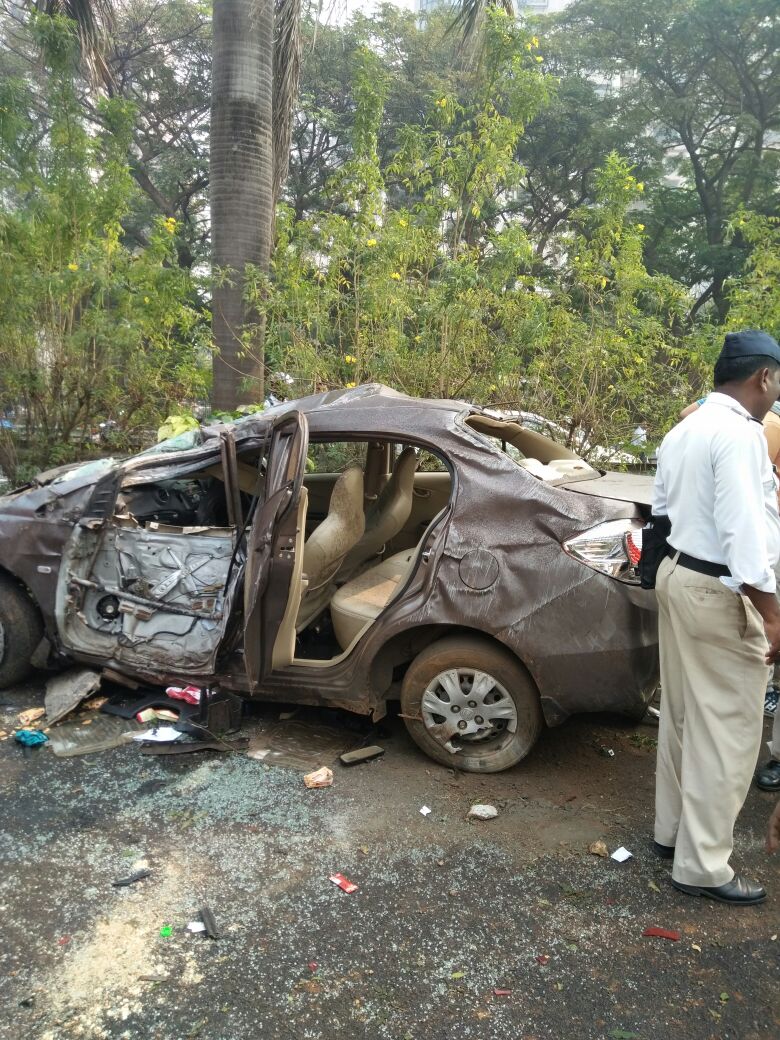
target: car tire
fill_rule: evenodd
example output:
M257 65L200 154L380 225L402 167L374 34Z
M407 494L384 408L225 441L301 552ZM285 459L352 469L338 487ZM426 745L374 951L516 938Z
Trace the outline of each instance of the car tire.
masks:
M420 749L439 763L467 772L490 773L501 771L518 763L528 754L541 732L543 721L538 692L526 671L510 652L485 639L471 636L448 636L430 645L413 660L404 679L401 695L402 714L409 734ZM429 710L431 689L436 697L443 696L439 678L457 671L459 686L468 692L471 673L479 673L496 684L490 694L509 716L514 708L514 720L499 720L495 725L506 726L491 737L456 740L460 750L450 751L445 745L446 741L433 735L432 728L439 716ZM473 703L465 692L462 696L468 699L462 708L450 708L456 712L475 712L465 705ZM509 728L514 721L514 732Z
M20 682L32 671L30 660L43 635L43 625L39 611L26 591L10 578L0 575L0 690Z

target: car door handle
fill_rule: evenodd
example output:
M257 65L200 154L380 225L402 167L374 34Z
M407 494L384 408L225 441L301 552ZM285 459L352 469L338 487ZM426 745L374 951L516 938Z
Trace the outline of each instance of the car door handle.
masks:
M419 498L425 499L430 498L432 493L430 489L422 488L413 488L413 495Z

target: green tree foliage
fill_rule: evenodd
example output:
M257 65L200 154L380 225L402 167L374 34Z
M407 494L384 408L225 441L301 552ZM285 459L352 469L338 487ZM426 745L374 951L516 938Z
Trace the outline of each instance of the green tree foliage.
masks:
M449 95L432 96L424 122L400 129L394 161L383 171L378 150L383 98L389 86L376 56L363 48L355 54L355 119L351 153L326 187L327 210L299 219L291 208L282 212L271 280L256 282L257 304L267 308L267 345L277 365L297 376L297 392L378 379L413 394L474 399L546 414L564 421L569 442L580 447L625 444L638 420L659 430L685 397L685 383L698 358L680 349L673 330L685 308L685 290L665 277L649 275L642 262L643 227L630 212L643 195L643 185L617 154L609 154L595 178L596 204L576 211L565 229L554 231L558 268L540 270L535 262L536 242L518 222L484 222L485 211L496 211L517 188L523 172L514 158L526 124L548 105L555 86L537 64L538 42L500 12L487 16L484 61L474 73L469 105ZM388 194L385 177L393 179L397 191Z
M49 67L48 130L43 136L31 132L29 97L22 82L5 82L0 92L0 279L0 410L13 411L18 431L12 444L6 434L3 469L13 469L13 450L21 449L30 464L64 461L84 453L83 443L100 420L114 420L126 439L140 428L154 427L176 402L204 393L204 361L208 361L207 326L188 274L176 262L176 220L159 218L150 226L145 247L129 249L122 228L135 197L127 159L135 116L131 105L116 99L100 103L101 133L89 133L74 87L74 36L72 22L40 17L36 29Z

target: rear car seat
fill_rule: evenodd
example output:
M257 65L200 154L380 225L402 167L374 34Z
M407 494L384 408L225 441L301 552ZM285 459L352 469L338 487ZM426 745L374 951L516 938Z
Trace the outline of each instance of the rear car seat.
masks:
M414 548L397 553L349 581L336 592L330 603L331 616L335 635L342 650L347 648L368 622L373 621L393 598L409 572L418 550Z

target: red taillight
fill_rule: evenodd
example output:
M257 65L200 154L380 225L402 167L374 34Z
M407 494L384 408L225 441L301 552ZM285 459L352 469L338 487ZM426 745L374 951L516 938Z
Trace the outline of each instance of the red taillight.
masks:
M634 532L627 532L625 539L625 543L626 551L632 566L636 567L639 563L642 553L641 534L641 530Z

